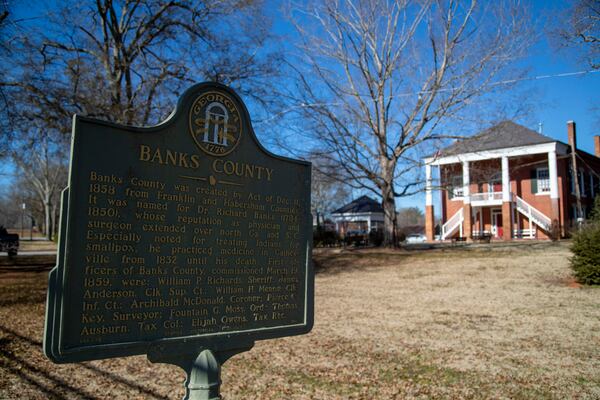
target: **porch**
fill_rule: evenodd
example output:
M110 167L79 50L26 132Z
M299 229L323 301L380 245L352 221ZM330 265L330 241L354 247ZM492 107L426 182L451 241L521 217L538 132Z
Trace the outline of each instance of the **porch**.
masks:
M446 240L457 237L476 240L481 238L502 239L537 239L542 237L547 238L552 234L552 220L546 215L515 194L510 192L509 202L502 202L502 192L487 192L485 193L475 193L471 195L471 202L460 209L442 225L441 240Z
M557 165L557 152L564 152L556 143L545 143L536 145L437 157L426 159L425 167L426 233L429 241L434 241L434 214L432 193L436 187L440 190L442 209L442 224L441 239L446 240L452 237L474 238L485 236L506 240L517 238L534 238L551 237L552 221L560 222L559 203L559 191ZM433 167L438 169L437 178L438 184L434 184Z

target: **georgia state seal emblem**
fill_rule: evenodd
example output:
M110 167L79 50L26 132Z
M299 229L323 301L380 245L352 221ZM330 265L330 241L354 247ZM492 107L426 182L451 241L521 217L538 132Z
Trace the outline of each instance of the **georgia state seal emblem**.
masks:
M240 113L235 103L227 94L220 92L210 91L199 96L192 105L189 116L189 127L191 136L199 148L208 154L215 156L223 156L233 151L240 141L242 130Z

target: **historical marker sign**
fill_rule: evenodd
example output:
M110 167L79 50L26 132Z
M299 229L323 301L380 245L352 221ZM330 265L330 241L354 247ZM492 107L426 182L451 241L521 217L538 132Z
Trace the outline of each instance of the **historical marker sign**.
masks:
M126 127L82 117L74 119L69 185L63 194L63 198L58 265L50 274L44 351L53 361L62 363L138 354L160 354L197 352L205 349L221 352L251 346L254 340L306 333L312 328L314 279L310 258L311 237L310 198L310 164L273 155L259 144L252 129L247 111L239 97L230 89L218 84L200 84L189 89L180 100L174 114L159 126L148 128Z

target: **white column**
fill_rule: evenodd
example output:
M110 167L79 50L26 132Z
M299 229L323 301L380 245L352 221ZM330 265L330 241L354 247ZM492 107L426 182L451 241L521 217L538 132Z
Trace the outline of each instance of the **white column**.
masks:
M507 202L511 201L510 188L509 160L507 156L503 156L501 160L502 172L502 201Z
M550 190L550 197L553 199L559 199L558 188L557 163L556 152L555 150L549 152L548 153L548 166L549 170Z
M470 181L469 162L467 161L463 161L462 163L463 175L463 200L464 204L469 204L470 202L470 193L469 189L470 185Z
M425 165L426 187L425 189L426 193L426 206L430 206L433 205L432 194L432 167L429 163Z

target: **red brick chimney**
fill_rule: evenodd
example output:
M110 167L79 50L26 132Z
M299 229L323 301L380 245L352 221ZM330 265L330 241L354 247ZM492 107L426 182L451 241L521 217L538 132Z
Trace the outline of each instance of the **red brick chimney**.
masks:
M600 137L599 135L595 135L597 136L594 136L594 143L595 153L594 153L596 157L600 158Z
M574 121L569 121L567 122L568 134L568 143L571 147L572 151L575 151L577 147L576 129L576 125Z

